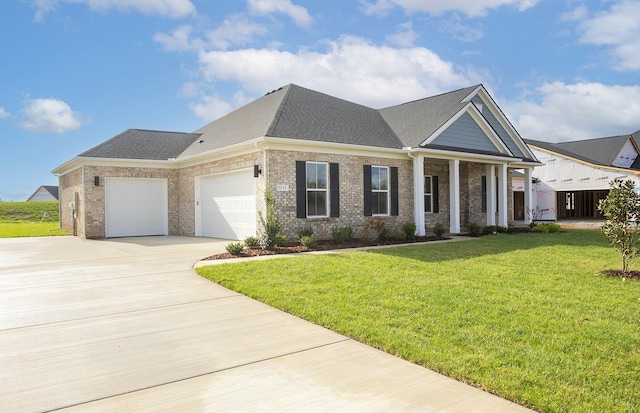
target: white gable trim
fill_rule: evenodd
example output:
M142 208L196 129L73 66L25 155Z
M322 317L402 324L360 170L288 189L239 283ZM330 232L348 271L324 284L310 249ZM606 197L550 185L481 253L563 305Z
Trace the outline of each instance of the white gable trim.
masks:
M470 101L476 94L480 96L486 105L508 134L525 156L535 160L535 156L527 146L522 138L509 121L490 95L486 90L482 84L479 87L466 97L464 101L468 100Z
M515 156L508 148L482 115L481 114L478 109L470 100L462 109L453 116L424 141L419 145L422 146L430 144L462 116L463 114L468 113L485 134L500 153Z

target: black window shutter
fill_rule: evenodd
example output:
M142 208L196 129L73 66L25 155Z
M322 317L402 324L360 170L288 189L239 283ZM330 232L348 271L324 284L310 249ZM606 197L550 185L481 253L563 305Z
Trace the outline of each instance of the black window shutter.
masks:
M372 216L372 193L371 170L371 165L363 165L363 176L364 198L364 216Z
M487 176L483 175L481 178L481 182L482 204L482 212L487 212Z
M391 204L390 215L395 216L399 216L399 205L398 182L398 167L390 167L390 178Z
M297 218L306 218L306 161L296 161L296 204Z
M338 217L340 216L339 181L339 163L330 163L330 179L329 183L330 195L330 217Z
M439 213L439 189L438 176L432 176L432 187L433 209L433 213Z

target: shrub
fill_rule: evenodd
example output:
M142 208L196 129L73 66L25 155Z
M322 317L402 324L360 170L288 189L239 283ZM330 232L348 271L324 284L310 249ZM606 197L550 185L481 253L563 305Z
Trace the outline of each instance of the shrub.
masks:
M551 233L560 232L562 228L559 224L555 223L543 223L535 225L531 228L531 232L538 233Z
M443 236L446 231L446 230L443 224L441 223L436 223L434 226L433 232L435 236L439 237Z
M538 233L548 233L549 231L549 229L547 225L545 224L537 224L539 225L535 225L531 230L531 232Z
M483 229L483 234L487 235L490 234L496 234L497 232L497 227L495 226L485 226Z
M226 248L227 252L233 255L238 255L243 250L244 246L244 244L240 242L232 242L227 244L225 248Z
M259 246L261 244L260 243L257 237L249 236L245 238L244 243L244 244L246 248L255 248Z
M311 249L313 249L317 247L317 240L315 236L311 235L305 235L300 238L300 244L305 247Z
M306 237L313 236L314 232L313 228L311 227L302 227L304 228L300 228L296 233L299 239L302 240L303 237Z
M416 224L413 222L407 222L403 224L402 229L405 239L410 240L415 238L416 232Z
M369 229L373 229L377 234L377 239L380 240L386 239L391 237L391 231L385 226L385 222L380 219L374 219L366 222L364 229L367 233Z
M277 246L281 246L286 244L286 235L284 234L278 233L280 234L276 234L274 244L272 245Z
M271 190L268 186L264 192L265 205L266 209L264 215L259 211L259 221L260 227L258 232L258 236L260 245L263 249L272 249L278 245L278 237L281 233L285 225L278 219L277 215L275 198Z
M469 223L469 231L470 235L475 237L479 236L483 234L483 228L478 224L471 222L473 223Z
M562 229L560 225L556 223L549 223L548 226L549 232L552 233L561 232Z
M354 236L354 229L350 226L345 226L341 227L333 227L331 230L331 235L334 242L339 244L352 241Z
M621 255L623 273L628 273L629 264L630 260L640 254L640 233L638 230L640 226L640 194L636 193L634 181L628 180L616 179L610 183L611 188L606 198L599 201L598 210L608 219L602 226L603 233L614 247L618 249Z

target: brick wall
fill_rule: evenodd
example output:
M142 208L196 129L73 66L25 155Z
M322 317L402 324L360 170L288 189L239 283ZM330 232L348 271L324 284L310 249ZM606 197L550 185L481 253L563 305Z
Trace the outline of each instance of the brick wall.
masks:
M376 237L377 233L371 228L372 221L381 220L391 232L400 232L403 223L413 220L413 185L412 164L411 160L400 160L375 157L317 153L309 152L296 152L268 150L269 184L273 191L280 214L280 218L285 222L285 232L289 240L297 241L296 231L304 227L312 227L316 236L320 239L327 239L331 237L331 229L335 227L350 226L356 231L356 236ZM313 161L339 164L340 217L332 218L296 218L296 161ZM364 217L363 165L374 165L398 167L399 216L386 216ZM277 185L288 185L289 191L277 191Z
M218 173L254 167L252 165L258 165L264 171L262 151L216 161L209 162L181 169L178 173L177 198L179 199L178 208L179 226L176 235L191 236L195 236L195 187L196 177L200 177ZM263 179L255 179L258 209L261 210L261 196L263 188Z
M159 178L168 179L168 231L170 236L178 233L179 223L179 203L177 194L178 178L178 171L170 169L101 166L85 166L84 202L85 206L85 230L84 237L94 239L105 238L105 179L110 177L127 178ZM94 186L94 176L99 176L100 182L98 186Z
M60 225L61 229L74 235L74 214L70 206L74 199L74 193L78 192L78 202L75 221L76 226L75 234L84 238L84 226L83 213L85 209L82 199L83 188L82 187L82 169L78 168L64 175L59 177L59 185L60 219Z

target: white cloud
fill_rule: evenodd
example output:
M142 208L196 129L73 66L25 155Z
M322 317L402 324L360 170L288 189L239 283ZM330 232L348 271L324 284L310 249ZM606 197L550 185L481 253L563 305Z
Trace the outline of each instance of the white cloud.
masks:
M275 13L285 14L291 18L297 26L303 27L307 27L311 25L313 21L306 8L294 4L289 0L248 0L248 6L250 11L255 14L262 15L269 15Z
M46 13L52 10L57 6L59 2L85 4L93 10L104 11L115 9L127 11L132 10L146 14L153 14L173 18L180 18L196 14L196 9L190 0L32 0L32 7L36 8L36 13L34 17L35 21L42 21Z
M512 102L501 105L523 138L554 142L559 142L632 133L640 128L640 86L605 85L600 83L583 83L567 84L560 82L542 84L534 94L519 102Z
M586 44L610 46L612 48L611 53L615 60L611 65L622 70L640 70L640 40L638 24L640 20L640 2L634 1L618 1L608 11L598 13L593 17L581 21L577 30L581 33L580 42Z
M41 22L44 20L44 16L50 11L54 9L57 5L57 0L32 0L32 6L35 10L34 20L37 22Z
M198 36L194 35L194 30L192 26L188 25L179 26L169 34L163 33L158 33L154 36L154 40L162 45L165 50L170 51L187 51L191 50L200 51L207 49L212 49L225 50L231 46L236 45L241 45L252 42L256 36L261 36L268 33L268 29L262 25L252 22L242 15L234 15L224 20L221 25L214 29L205 31Z
M473 42L480 39L485 35L482 29L472 27L462 23L462 18L455 12L451 18L442 20L439 25L439 29L444 32L449 33L455 39L465 42Z
M397 46L402 47L412 47L415 43L418 38L418 34L413 30L412 22L406 22L399 25L397 31L390 35L386 36L386 41Z
M8 112L2 107L0 107L0 119L4 119L9 117L10 116L9 112Z
M22 113L24 119L21 123L21 127L28 131L37 132L63 134L78 129L86 122L80 114L72 110L68 104L61 100L53 98L39 98L37 99L29 99L23 108Z
M162 33L158 33L154 35L154 40L162 45L165 50L170 51L179 51L198 50L202 49L204 44L201 39L196 39L192 38L193 27L189 25L182 25L173 30L170 34Z
M541 0L449 0L445 1L441 0L377 0L374 2L363 0L361 2L364 7L364 12L369 15L374 14L383 14L395 6L403 8L406 12L426 12L433 15L439 15L445 12L456 11L471 17L485 16L489 9L493 9L504 6L512 6L522 11L535 6Z
M246 96L243 92L236 92L230 102L226 101L218 96L218 94L206 95L202 94L199 101L195 103L191 103L189 107L196 116L207 122L215 120L229 113L235 108L249 103L251 99Z
M377 46L362 38L350 36L345 36L336 41L329 42L327 50L323 52L303 50L294 53L286 51L259 49L246 49L230 51L213 51L199 53L202 76L209 82L222 81L238 82L245 91L261 94L289 83L293 83L374 107L381 107L428 96L479 82L479 76L471 70L459 68L450 62L445 61L432 51L421 47L395 49L387 46Z

